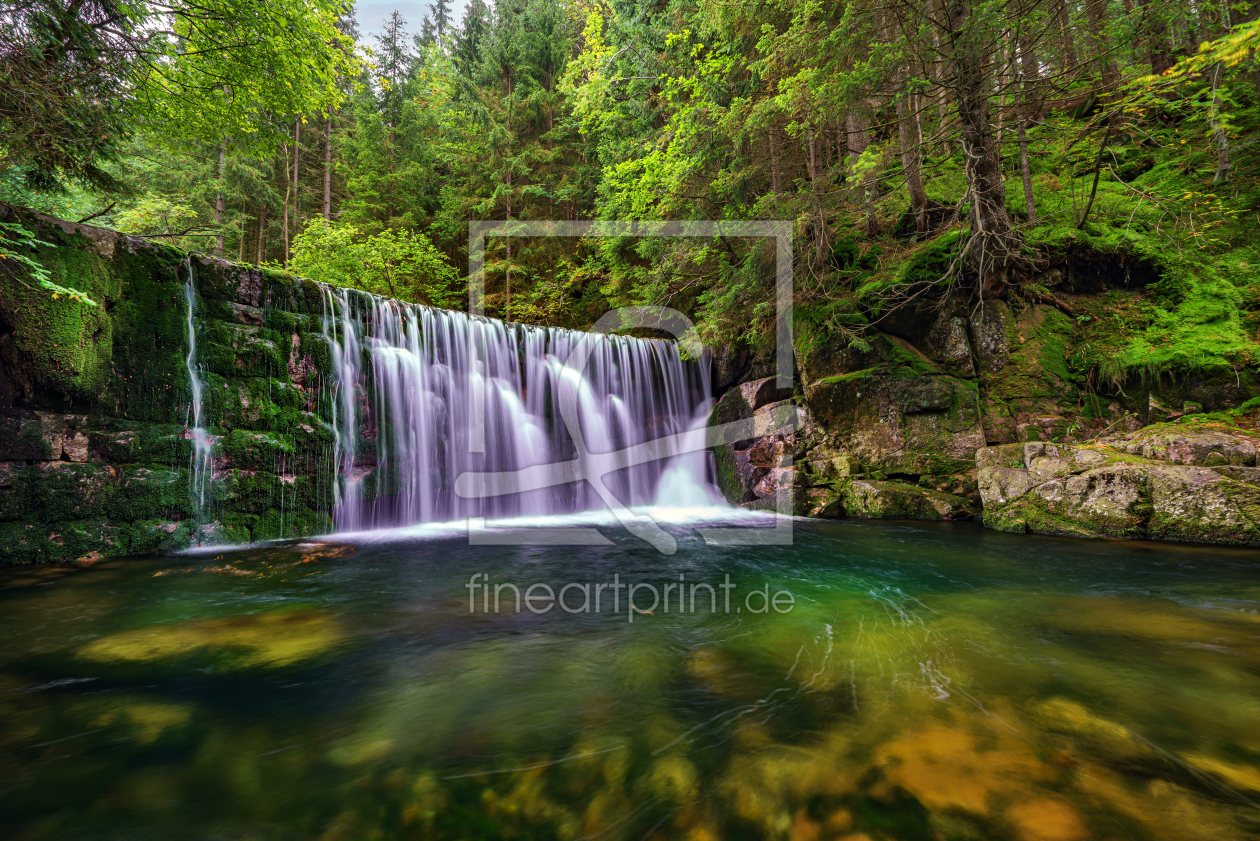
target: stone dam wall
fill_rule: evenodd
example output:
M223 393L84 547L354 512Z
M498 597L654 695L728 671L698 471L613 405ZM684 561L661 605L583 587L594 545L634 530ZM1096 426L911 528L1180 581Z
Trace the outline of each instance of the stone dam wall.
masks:
M321 334L322 288L313 282L181 251L148 240L23 213L22 220L46 243L34 256L51 272L53 282L86 292L97 306L74 302L0 274L0 562L25 563L73 559L92 554L137 554L183 548L200 536L235 543L325 532L331 530L333 437L323 385L329 374L329 352ZM191 270L196 294L196 335L206 413L217 439L205 520L198 535L189 483L192 443L189 431L190 380L185 359L189 347L185 289ZM16 213L0 205L0 217Z

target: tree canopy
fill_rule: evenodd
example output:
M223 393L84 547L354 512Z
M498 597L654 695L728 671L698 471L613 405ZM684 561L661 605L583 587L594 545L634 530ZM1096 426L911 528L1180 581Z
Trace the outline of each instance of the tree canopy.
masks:
M0 198L72 217L83 217L195 248L431 303L457 304L467 261L468 222L476 220L675 219L783 219L795 227L796 327L800 341L861 345L898 306L926 297L980 303L995 296L1054 299L1041 280L1049 253L1077 247L1159 262L1168 281L1151 301L1150 325L1168 340L1122 352L1102 342L1083 364L1137 367L1156 357L1176 365L1178 337L1212 322L1221 364L1244 362L1244 314L1212 321L1210 300L1245 300L1252 274L1244 222L1260 204L1253 145L1260 134L1257 4L1108 0L768 0L754 4L697 0L469 0L459 17L440 0L415 22L396 11L371 37L359 39L352 8L330 0L124 2L120 0L21 0L0 10L0 22L16 35L0 48ZM686 311L711 343L767 350L774 332L773 253L757 240L498 238L486 251L487 306L499 317L583 327L613 305L654 303Z

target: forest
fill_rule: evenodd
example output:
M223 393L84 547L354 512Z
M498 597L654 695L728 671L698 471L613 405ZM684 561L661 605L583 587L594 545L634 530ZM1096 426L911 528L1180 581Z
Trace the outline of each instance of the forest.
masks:
M795 228L795 325L798 353L820 343L863 348L879 325L909 301L958 302L973 309L998 296L1058 306L1085 328L1071 364L1116 384L1136 373L1254 366L1260 303L1254 236L1260 213L1254 145L1260 131L1259 3L1222 0L770 0L740 3L702 0L470 0L457 20L448 0L436 0L419 22L395 12L379 34L362 37L353 5L335 0L9 0L0 14L0 201L302 276L447 308L467 307L468 223L475 220L790 220ZM765 353L774 343L774 250L765 239L492 238L486 257L487 313L514 321L584 328L614 305L661 304L686 312L709 344ZM1097 274L1148 284L1145 294L1082 310L1055 288L1065 258L1095 266ZM79 294L41 277L26 229L6 222L0 258L25 263L52 295Z

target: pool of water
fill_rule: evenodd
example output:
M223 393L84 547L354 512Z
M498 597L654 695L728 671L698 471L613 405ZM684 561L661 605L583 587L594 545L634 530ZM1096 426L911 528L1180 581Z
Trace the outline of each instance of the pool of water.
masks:
M605 528L609 546L470 546L465 535L434 530L0 572L0 821L10 839L757 839L1254 839L1260 831L1260 555L1252 550L1007 536L968 525L840 522L797 524L792 546L714 547L679 526L677 554L666 556L618 529Z

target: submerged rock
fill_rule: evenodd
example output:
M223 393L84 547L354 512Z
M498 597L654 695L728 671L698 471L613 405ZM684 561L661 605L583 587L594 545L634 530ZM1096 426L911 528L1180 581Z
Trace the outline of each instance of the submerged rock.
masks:
M102 637L79 649L78 657L101 665L158 667L187 663L208 664L217 671L285 668L313 660L328 653L345 636L334 617L312 611L279 611L256 615L155 625Z
M1124 727L1096 716L1079 703L1065 698L1057 697L1034 703L1030 710L1033 720L1042 728L1079 738L1090 747L1108 758L1121 761L1149 760L1155 757L1154 750Z

